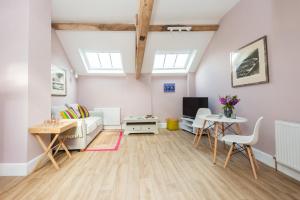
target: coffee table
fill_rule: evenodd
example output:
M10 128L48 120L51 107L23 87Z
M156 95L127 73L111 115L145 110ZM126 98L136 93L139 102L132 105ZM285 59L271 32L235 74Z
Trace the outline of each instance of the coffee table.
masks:
M132 133L152 133L157 134L159 133L158 128L158 117L152 116L153 117L139 116L131 116L127 117L123 120L125 124L125 128L124 135L128 135Z

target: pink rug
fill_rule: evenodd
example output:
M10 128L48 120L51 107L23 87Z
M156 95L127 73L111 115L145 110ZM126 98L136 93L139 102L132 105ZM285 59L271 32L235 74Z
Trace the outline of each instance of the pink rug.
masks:
M122 137L123 137L123 133L124 132L120 131L118 139L114 147L110 148L88 148L84 151L94 152L92 151L97 152L106 152L117 151L119 149Z

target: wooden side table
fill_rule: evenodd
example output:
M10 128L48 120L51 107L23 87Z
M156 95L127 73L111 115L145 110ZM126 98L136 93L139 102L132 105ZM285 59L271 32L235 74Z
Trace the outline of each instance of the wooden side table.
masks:
M68 130L77 126L77 123L73 121L62 121L64 120L54 123L46 123L37 125L29 128L29 133L33 135L37 140L43 149L44 150L44 154L47 155L57 170L60 168L54 158L54 156L60 148L61 147L62 147L70 159L72 157L65 144L64 143L63 139L59 138L60 135L64 132ZM48 146L45 143L42 139L43 138L40 137L44 135L53 135L53 137L51 141ZM53 146L58 139L59 142L56 151L53 156L51 149L52 150Z

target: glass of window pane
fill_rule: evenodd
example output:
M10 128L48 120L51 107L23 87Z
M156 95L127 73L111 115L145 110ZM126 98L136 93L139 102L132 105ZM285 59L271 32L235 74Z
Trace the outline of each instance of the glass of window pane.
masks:
M120 53L111 53L110 55L111 57L112 67L115 68L121 69L122 68L122 64L121 55Z
M99 53L100 63L101 61L102 68L111 69L112 67L112 65L109 53Z
M97 53L88 52L87 51L86 56L88 63L88 67L92 69L99 68L100 68L100 64Z
M162 69L164 65L165 55L163 54L156 54L155 57L154 64L154 68L157 69Z
M165 59L164 68L174 68L174 66L176 58L176 54L167 54Z
M188 58L188 54L177 54L177 60L176 58L175 68L186 68Z

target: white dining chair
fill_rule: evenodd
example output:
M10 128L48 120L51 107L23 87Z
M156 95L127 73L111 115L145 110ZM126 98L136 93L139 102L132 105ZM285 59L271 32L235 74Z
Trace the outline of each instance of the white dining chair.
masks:
M208 136L208 139L211 150L212 148L211 140L210 136L210 132L209 127L210 127L208 123L206 123L203 131L201 135L201 129L202 129L204 124L204 120L200 119L201 114L202 116L211 115L212 113L210 109L208 108L199 108L196 115L195 119L192 125L196 130L194 141L194 145L197 146L200 142L202 135L204 134Z
M227 135L222 138L222 140L228 143L232 143L225 162L224 167L225 169L234 151L241 152L246 151L249 159L254 177L257 179L256 168L259 169L257 162L253 153L252 146L256 144L258 141L260 128L263 117L260 117L256 122L254 129L253 134L248 136L236 135ZM237 145L242 148L238 149L235 149L235 145Z

